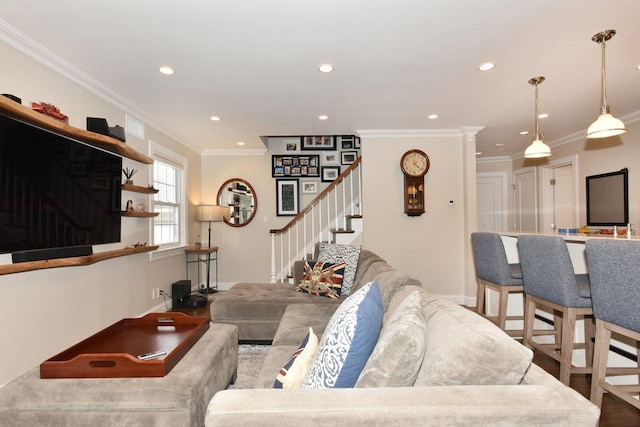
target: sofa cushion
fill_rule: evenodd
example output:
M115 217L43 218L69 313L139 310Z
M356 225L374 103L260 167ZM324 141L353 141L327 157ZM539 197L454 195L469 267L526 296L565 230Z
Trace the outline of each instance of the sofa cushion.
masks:
M507 335L494 324L476 313L458 305L426 293L421 294L426 320L426 350L421 368L414 386L447 385L519 385L531 364L533 352Z
M320 243L319 250L318 261L331 262L331 263L344 262L346 263L342 285L342 294L348 296L350 293L353 286L355 276L358 265L361 247L347 244L334 244Z
M274 384L274 388L301 388L303 379L306 374L317 351L318 347L318 339L310 326L309 331L296 351L291 356L284 366L280 370L276 377Z
M367 361L377 341L382 324L383 310L379 288L377 282L371 282L345 300L338 308L330 320L320 342L319 349L305 378L303 384L303 388L340 388L353 387L359 375Z
M344 272L346 264L343 262L334 263L318 261L304 261L304 273L299 284L295 289L297 291L306 292L313 295L320 295L336 299L340 298Z
M372 353L357 381L355 387L403 387L412 386L416 378L424 356L426 342L425 337L426 323L419 292L414 291L403 300L381 329L380 335Z

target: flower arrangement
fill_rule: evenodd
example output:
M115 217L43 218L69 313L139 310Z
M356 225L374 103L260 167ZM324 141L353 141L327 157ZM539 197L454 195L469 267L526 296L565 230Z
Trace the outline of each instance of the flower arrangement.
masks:
M126 178L125 184L133 184L132 176L138 171L135 169L130 169L127 167L121 170L123 171L123 172Z

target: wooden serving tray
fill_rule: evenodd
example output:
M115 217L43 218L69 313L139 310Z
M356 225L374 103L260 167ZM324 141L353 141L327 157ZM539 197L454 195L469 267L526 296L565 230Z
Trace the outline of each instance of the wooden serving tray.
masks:
M111 378L134 377L162 377L169 373L172 369L209 328L208 318L191 317L179 312L152 313L140 318L123 319L40 364L40 378ZM137 356L155 351L165 351L166 355L147 360L139 360Z

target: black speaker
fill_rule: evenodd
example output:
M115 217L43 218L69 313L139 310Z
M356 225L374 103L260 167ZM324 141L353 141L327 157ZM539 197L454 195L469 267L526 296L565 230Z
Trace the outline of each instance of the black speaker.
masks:
M51 259L87 256L92 254L92 246L72 246L74 247L51 248L16 252L12 253L12 263L17 263L34 261Z
M185 299L190 295L191 291L191 280L181 280L172 284L172 307L177 308L181 307L185 307Z

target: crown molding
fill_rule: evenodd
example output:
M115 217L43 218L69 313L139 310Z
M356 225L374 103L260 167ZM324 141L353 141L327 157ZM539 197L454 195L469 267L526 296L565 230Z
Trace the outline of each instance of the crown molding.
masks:
M132 115L142 121L186 147L197 152L203 148L193 143L188 143L184 137L176 134L151 118L149 114L128 101L122 96L116 93L83 71L7 23L0 18L0 39L20 52L40 63L120 109L125 113Z
M361 137L374 138L382 138L395 137L400 138L423 137L458 137L472 134L473 136L485 127L478 126L474 127L470 126L457 129L405 129L383 130L357 130L356 134Z

